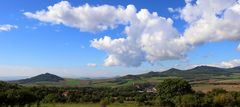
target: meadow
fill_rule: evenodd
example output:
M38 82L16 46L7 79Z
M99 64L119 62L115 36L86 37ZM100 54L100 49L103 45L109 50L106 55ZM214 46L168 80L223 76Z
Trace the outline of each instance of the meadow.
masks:
M102 106L98 103L91 103L79 104L81 103L77 104L73 104L69 103L64 104L60 103L54 103L56 104L52 103L54 104L42 104L41 107L100 107ZM113 103L115 104L111 104L106 107L140 107L136 104L132 103ZM144 107L146 107L145 105Z

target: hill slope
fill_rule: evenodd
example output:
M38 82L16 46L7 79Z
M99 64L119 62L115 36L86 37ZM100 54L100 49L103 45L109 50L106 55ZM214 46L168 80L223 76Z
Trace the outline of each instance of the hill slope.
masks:
M133 83L147 83L152 84L161 82L163 79L170 78L182 78L191 82L201 81L216 80L220 80L235 79L235 80L239 78L240 81L240 76L237 74L240 74L240 67L229 68L229 69L215 67L207 66L199 66L194 68L186 70L181 70L173 68L170 69L162 72L154 72L152 71L144 74L136 75L129 75L117 78L118 79L113 80L112 84L113 83L115 83L119 85L119 83L126 84L130 82Z
M64 80L64 79L60 77L49 73L44 73L46 74L41 74L34 77L29 78L16 81L14 81L15 83L24 84L28 84L40 82L59 82Z

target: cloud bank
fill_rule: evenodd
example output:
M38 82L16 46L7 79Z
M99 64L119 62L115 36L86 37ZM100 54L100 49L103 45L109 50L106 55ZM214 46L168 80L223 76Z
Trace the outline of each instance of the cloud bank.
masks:
M236 67L240 65L240 59L233 59L235 60L225 61L222 62L217 66L225 68L229 68Z
M9 31L13 29L17 29L19 27L15 25L5 24L4 25L0 25L0 32L7 31Z
M223 61L218 63L212 64L199 64L189 66L192 68L199 66L210 66L222 68L229 68L238 67L240 64L240 59L231 59L233 60Z
M96 67L98 65L94 63L88 63L87 66L90 67Z
M240 51L240 43L237 48L238 51Z
M146 9L137 10L134 5L128 5L126 8L122 6L115 7L109 5L91 6L88 4L76 7L71 6L69 2L65 1L60 2L52 6L50 6L45 10L36 11L35 13L29 12L25 12L24 15L30 18L36 19L40 21L55 24L62 24L66 26L77 28L83 31L92 32L96 32L115 28L119 25L125 25L124 32L126 36L121 38L112 39L111 36L106 36L102 38L95 39L91 41L91 46L95 48L106 52L109 56L104 60L104 65L109 66L114 66L118 65L127 66L139 66L144 62L148 62L153 63L160 60L172 60L185 58L188 51L194 47L205 43L227 40L240 41L240 21L235 21L240 18L240 0L197 0L194 2L190 0L185 0L186 4L183 8L173 9L170 10L178 11L181 19L187 22L187 27L183 33L184 34L179 33L173 25L174 21L170 18L167 18L160 16L155 12L151 13Z
M240 19L240 1L232 0L196 0L196 4L192 4L189 2L187 2L186 6L180 11L182 19L186 21L188 23L189 27L185 30L183 40L187 43L194 45L210 42L220 41L225 40L239 40L240 38L240 22L238 21L233 21Z

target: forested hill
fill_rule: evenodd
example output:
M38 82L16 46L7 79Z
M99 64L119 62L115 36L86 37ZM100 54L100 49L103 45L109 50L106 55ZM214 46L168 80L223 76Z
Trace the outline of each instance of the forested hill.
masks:
M155 72L151 71L151 72L139 75L134 75L135 78L140 78L157 77L170 77L168 76L175 77L181 77L185 79L211 79L212 76L218 76L222 75L227 76L232 75L234 73L240 73L240 67L228 68L222 68L207 66L199 66L194 68L186 70L181 70L173 68L170 69L162 72ZM121 78L125 78L127 77L123 77Z
M34 83L41 82L59 82L64 80L64 79L56 75L48 73L44 73L46 74L42 74L29 78L16 81L12 81L15 83L24 84Z

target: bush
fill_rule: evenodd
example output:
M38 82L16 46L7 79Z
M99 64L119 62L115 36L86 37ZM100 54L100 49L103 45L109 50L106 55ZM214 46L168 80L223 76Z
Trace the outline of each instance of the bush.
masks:
M109 100L105 98L106 99L101 100L100 103L101 107L108 107L106 106L110 104Z
M0 92L0 106L1 107L1 105L5 105L6 101L6 94L2 92Z
M149 100L146 98L146 95L142 94L138 95L136 98L136 102L140 105L145 104L145 101Z
M202 103L202 98L200 97L196 94L187 94L185 95L176 97L175 100L175 105L178 107L200 107Z
M161 83L158 85L157 90L160 101L161 104L164 105L174 105L174 97L179 96L180 96L191 93L193 92L190 84L186 81L182 79L167 79L165 80Z
M228 106L231 107L235 105L236 103L234 97L229 93L225 93L227 94L221 94L214 96L213 101L215 105L215 106L222 107Z
M124 103L125 98L121 96L119 96L118 98L117 96L117 101L120 103Z
M57 95L55 94L48 94L48 95L44 97L43 102L46 103L53 103L57 102L56 99L57 99Z
M227 93L227 91L221 88L216 88L212 90L212 91L208 93L208 95L213 96L215 96L221 94Z

